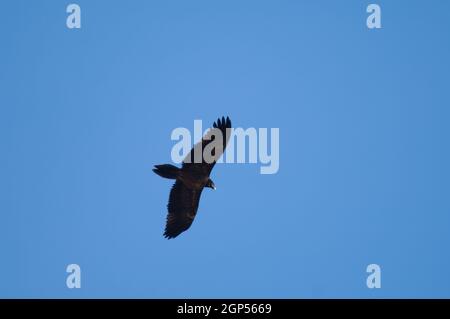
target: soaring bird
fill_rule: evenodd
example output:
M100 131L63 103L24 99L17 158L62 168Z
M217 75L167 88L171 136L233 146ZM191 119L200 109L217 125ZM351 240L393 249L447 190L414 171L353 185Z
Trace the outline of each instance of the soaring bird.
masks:
M184 158L181 169L171 164L155 165L153 171L160 176L166 178L176 180L171 189L167 206L168 212L164 236L169 239L176 237L190 227L196 215L198 209L201 193L205 187L216 189L214 183L210 178L210 174L215 164L223 153L226 147L230 137L231 122L229 118L218 119L203 137L201 141L194 145L191 152ZM222 144L217 138L222 138Z

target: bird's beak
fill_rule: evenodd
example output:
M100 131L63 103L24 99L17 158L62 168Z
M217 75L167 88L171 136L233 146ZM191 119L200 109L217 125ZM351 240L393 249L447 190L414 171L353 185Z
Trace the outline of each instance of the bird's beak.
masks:
M211 186L213 190L216 190L215 184L213 183L212 182Z

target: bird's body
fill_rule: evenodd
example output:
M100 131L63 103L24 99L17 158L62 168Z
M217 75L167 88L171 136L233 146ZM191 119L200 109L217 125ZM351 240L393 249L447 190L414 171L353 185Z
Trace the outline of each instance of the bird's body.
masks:
M209 179L209 175L195 174L197 173L182 168L180 171L178 178L187 188L194 189L200 189L206 186L207 183Z
M209 130L199 143L197 143L184 160L181 168L169 164L161 165L155 165L154 172L162 177L176 180L170 192L168 207L168 213L166 227L164 234L166 238L174 238L190 227L196 215L198 209L200 197L204 188L207 187L215 189L215 185L210 178L211 171L217 161L224 152L230 136L231 122L228 116L225 120L222 116L222 120L218 119L213 125L213 128ZM204 158L203 152L218 136L222 138L222 143L218 143L220 147L212 149L210 158ZM195 152L202 154L200 161L196 162L194 156Z

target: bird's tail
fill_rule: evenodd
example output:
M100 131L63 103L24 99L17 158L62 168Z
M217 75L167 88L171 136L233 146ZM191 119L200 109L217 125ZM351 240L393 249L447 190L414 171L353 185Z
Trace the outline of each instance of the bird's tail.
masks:
M163 164L165 165L155 165L155 167L153 170L155 173L162 177L170 179L176 179L178 176L180 169L177 167L173 165L167 164Z

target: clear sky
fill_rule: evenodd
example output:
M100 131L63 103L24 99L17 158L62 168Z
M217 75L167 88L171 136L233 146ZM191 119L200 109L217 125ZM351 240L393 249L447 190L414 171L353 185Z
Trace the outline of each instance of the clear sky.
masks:
M331 297L450 297L450 168L450 94L450 3L446 1L376 1L382 9L382 30L369 30L366 25L368 1L203 1L73 1L81 5L81 30L66 28L66 1L10 1L2 1L0 17L0 297L198 297L272 297L276 298ZM201 118L206 126L221 115L229 115L236 127L280 128L280 169L276 175L260 175L259 164L218 164L211 173L218 191L204 190L196 220L190 230L170 241L162 237L171 182L152 173L152 165L170 162L171 132L175 127L193 128L193 121ZM374 262L382 267L382 289L366 288L366 266ZM82 271L82 289L66 288L66 265L78 263Z

